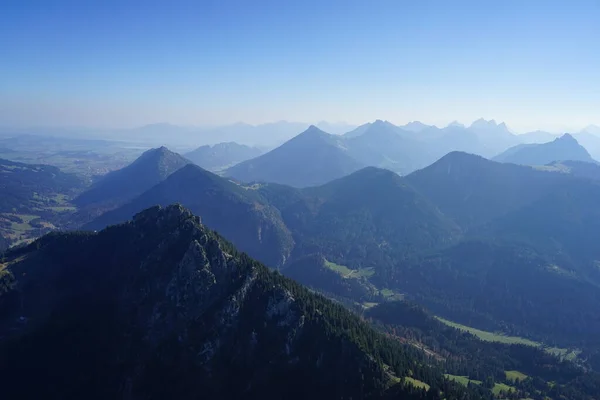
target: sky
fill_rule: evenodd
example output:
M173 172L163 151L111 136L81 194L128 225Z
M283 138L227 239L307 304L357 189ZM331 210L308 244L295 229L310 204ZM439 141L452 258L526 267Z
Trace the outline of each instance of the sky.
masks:
M104 1L3 0L0 15L0 126L61 126L128 127L161 122L185 125L217 125L242 121L254 124L282 120L307 122L338 121L359 124L381 118L399 124L415 120L441 125L457 120L466 124L481 117L506 122L515 132L542 129L554 131L574 130L600 121L600 0L474 0L373 0L265 1L261 0L175 1Z

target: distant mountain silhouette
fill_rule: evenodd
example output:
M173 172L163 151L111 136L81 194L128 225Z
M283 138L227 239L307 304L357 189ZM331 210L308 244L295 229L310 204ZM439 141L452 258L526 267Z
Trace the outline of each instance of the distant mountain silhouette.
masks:
M526 165L545 165L557 161L567 160L576 161L595 162L585 148L579 144L575 138L568 133L550 142L542 144L519 145L513 148L507 150L494 158L495 161Z
M131 164L119 170L111 172L103 177L89 189L75 199L75 203L81 207L90 206L112 208L125 203L165 179L171 174L191 162L180 155L169 150L165 146L147 151Z
M538 131L528 132L523 134L517 135L518 139L524 144L537 144L546 143L552 141L558 137L559 135L553 133L537 130Z
M465 125L455 120L456 121L451 122L447 127L464 128L466 128Z
M356 125L353 125L342 122L334 123L326 121L321 121L314 125L324 131L333 134L337 135L341 135L346 133L356 128Z
M388 169L403 175L428 165L429 160L427 146L414 137L417 133L406 131L386 121L377 120L366 127L359 136L346 137L346 144L349 154L365 165Z
M234 142L227 142L213 145L213 146L208 145L202 146L190 152L184 154L185 157L197 165L205 169L212 171L219 171L232 166L246 160L254 158L261 155L262 151L257 148L238 144Z
M593 159L600 160L600 136L592 133L586 132L580 132L572 135L578 142L580 144L589 152Z
M343 135L344 138L352 138L360 136L366 132L370 127L373 123L368 122L370 123L363 124L348 132Z
M228 169L224 174L244 182L270 182L290 185L296 187L303 187L319 185L341 177L360 169L363 165L349 155L341 137L328 134L311 125L307 130L275 149L254 159L243 162Z
M405 130L411 132L418 133L426 129L431 128L431 126L423 123L419 121L413 121L411 122L406 124L399 127Z
M491 157L507 149L512 146L519 144L520 142L517 136L510 132L505 123L498 124L495 120L490 120L481 119L474 121L468 130L476 135L481 147L476 153L485 157Z
M595 125L589 125L580 132L583 133L589 133L593 135L600 136L600 127Z

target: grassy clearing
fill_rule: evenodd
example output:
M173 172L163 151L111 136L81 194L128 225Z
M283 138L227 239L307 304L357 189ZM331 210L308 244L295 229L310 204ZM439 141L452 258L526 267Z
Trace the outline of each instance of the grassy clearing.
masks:
M410 377L406 377L405 376L404 381L406 384L410 384L415 387L420 388L424 388L422 389L429 390L431 386L426 383L416 379Z
M509 381L513 382L517 380L522 381L528 378L528 375L524 374L519 371L514 370L510 371L505 371L505 373L507 381Z
M492 393L496 396L498 396L501 392L508 393L517 390L513 387L502 383L496 383L493 389L492 388Z
M581 350L576 349L574 350L567 349L555 347L549 347L544 350L554 355L562 360L572 361L576 360L579 355L580 353L581 355Z
M368 309L378 305L380 303L372 302L364 302L362 305L364 309Z
M460 330L470 333L484 341L504 343L505 344L519 344L531 346L536 347L541 347L543 344L536 342L524 338L512 336L507 336L501 333L495 333L481 330L463 325L438 317L435 317L440 321L447 325Z
M393 301L397 301L402 300L404 299L404 295L402 294L389 289L382 289L380 290L379 291L379 295L384 297L386 299L384 300Z
M325 266L330 269L340 274L345 278L360 278L362 277L367 278L371 277L374 273L374 268L367 268L354 270L347 267L343 265L341 265L325 260Z
M562 360L574 361L581 352L582 351L555 347L547 347L542 343L533 341L525 338L512 336L507 336L502 333L497 333L481 330L456 323L439 317L434 317L441 322L447 325L473 335L484 341L501 343L506 344L518 344L541 348L545 351L556 356Z
M448 374L444 374L447 379L452 380L456 382L465 386L468 386L469 383L475 384L480 386L482 382L478 380L472 380L467 376L459 376Z
M47 207L48 210L52 210L51 211L60 213L61 212L67 212L76 211L77 209L76 207L72 206L55 206L51 207Z
M39 217L35 215L5 213L7 214L0 214L0 219L6 219L10 224L9 230L12 231L12 234L18 236L21 234L33 229L33 228L30 224L31 221ZM14 221L14 219L18 219L20 221Z

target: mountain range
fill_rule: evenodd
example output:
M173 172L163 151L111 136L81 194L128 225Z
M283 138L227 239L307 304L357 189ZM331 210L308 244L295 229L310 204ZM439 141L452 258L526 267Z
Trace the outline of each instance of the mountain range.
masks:
M217 234L207 229L198 218L178 205L164 208L154 207L136 215L132 221L95 233L63 233L46 236L26 248L10 253L0 273L0 375L5 383L2 394L8 398L34 398L51 393L53 398L132 398L206 398L210 399L259 398L267 399L390 398L419 399L426 393L418 385L426 385L433 395L443 392L446 399L484 399L480 394L445 378L438 366L423 364L423 355L376 331L351 312L268 269L241 253ZM22 373L33 368L37 372L25 378Z
M319 185L348 174L363 166L372 166L389 169L401 175L406 175L429 165L452 151L462 151L490 158L496 156L495 160L533 165L544 165L554 161L571 160L594 162L585 149L578 145L571 135L564 135L561 141L543 146L531 143L523 145L522 141L531 142L547 138L546 133L539 132L526 135L513 135L505 124L481 119L466 127L455 123L443 129L414 122L406 129L381 120L362 125L341 136L328 134L313 126L277 148L256 158L245 161L226 170L224 174L243 182L269 182L301 187ZM513 159L511 154L523 151L520 155Z
M512 390L515 398L551 397L587 400L597 382L584 371L600 369L600 324L593 311L600 307L600 253L595 233L600 230L598 163L564 160L533 166L497 162L463 152L450 152L432 164L402 177L388 169L358 165L347 173L336 170L360 148L370 155L380 151L391 156L392 143L422 145L413 132L378 120L353 137L330 135L314 127L279 148L258 158L262 173L281 164L293 172L300 153L317 155L294 187L278 183L250 183L209 172L165 148L150 150L115 175L123 178L100 180L79 198L102 198L79 207L99 214L78 233L52 233L26 247L9 250L0 261L0 366L0 375L17 383L32 362L43 371L53 364L54 375L38 374L34 384L9 387L32 397L54 388L82 397L85 388L95 388L98 397L160 397L203 392L207 398L272 397L361 397L444 398L491 398L491 391ZM529 349L483 345L442 328L443 321L524 338ZM517 148L516 153L532 147L552 159L580 147L572 137L564 136L552 143ZM302 389L294 377L300 374L323 377L318 389ZM316 185L301 179L318 176L318 168L339 173ZM551 358L546 346L561 347L560 354L574 354L573 362ZM535 379L516 384L504 373L516 369ZM387 336L380 335L343 308L342 304L366 318ZM481 382L480 387L450 385L464 375ZM261 266L249 256L309 287L312 292ZM408 307L413 301L443 320L433 320ZM274 320L269 309L283 297L286 305ZM37 200L42 187L33 181L28 197ZM313 365L321 354L327 373ZM388 143L377 149L365 137ZM63 178L58 170L39 179ZM424 128L417 135L436 134L436 129ZM7 177L21 169L9 164ZM134 190L119 185L120 179L130 182ZM330 304L314 290L338 301ZM305 337L306 320L315 321ZM487 129L498 129L498 124L485 122ZM247 255L238 253L219 233ZM314 145L326 149L324 153L314 153ZM236 376L240 385L227 385ZM233 372L225 366L235 359Z
M330 294L361 302L379 302L390 296L409 296L448 318L472 323L493 330L501 329L542 340L595 348L593 336L600 328L585 311L600 306L600 297L595 297L595 285L600 284L596 263L600 258L593 243L600 221L595 206L600 199L597 182L557 167L536 168L495 162L471 154L452 152L428 167L404 177L383 169L368 167L322 185L300 189L278 184L243 185L215 175L196 166L186 166L127 204L101 216L86 227L95 230L129 219L136 213L155 204L168 205L177 201L197 213L208 226L222 233L250 255L306 284ZM572 295L548 312L539 312L550 299L543 295L567 290ZM462 297L486 296L486 289L495 294L494 302L462 303ZM326 135L315 129L306 136L319 138ZM530 306L524 307L511 298L519 298ZM506 268L496 269L501 261ZM523 285L534 287L524 291Z

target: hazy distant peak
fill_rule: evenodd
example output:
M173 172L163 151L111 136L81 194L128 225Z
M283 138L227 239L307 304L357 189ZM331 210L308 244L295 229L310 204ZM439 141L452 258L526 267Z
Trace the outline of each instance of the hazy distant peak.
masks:
M175 154L169 150L166 146L160 146L162 147L154 148L150 149L144 152L139 158L140 159L146 159L156 157L160 157L169 154Z
M578 144L578 142L571 134L567 133L564 134L558 138L555 139L555 142L572 143Z
M600 136L600 127L599 127L595 125L589 125L580 132L583 133L589 133L591 134Z
M498 125L494 119L490 120L486 120L482 118L480 118L472 123L470 127L473 128L484 128L497 127ZM506 126L504 124L504 123L502 125Z
M455 120L456 121L452 121L447 127L465 128L465 125Z
M386 120L376 119L372 124L372 126L376 126L381 127L385 126L386 127L392 126L396 127L392 123Z
M300 134L301 135L323 135L327 135L327 133L320 129L316 126L314 125L310 125L305 131Z
M408 131L417 133L431 127L430 125L427 125L419 121L412 121L403 126L400 127Z

